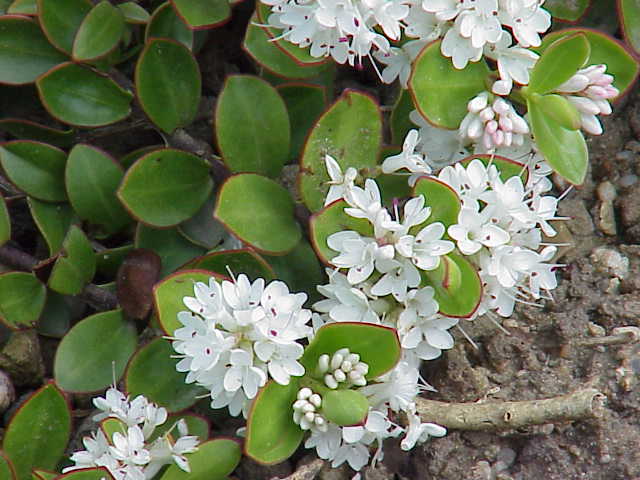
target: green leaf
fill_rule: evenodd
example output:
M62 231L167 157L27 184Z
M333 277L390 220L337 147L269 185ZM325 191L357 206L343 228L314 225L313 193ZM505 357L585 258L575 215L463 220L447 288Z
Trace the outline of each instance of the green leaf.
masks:
M16 475L15 470L10 460L6 457L4 453L0 452L0 478L7 480L16 480Z
M67 197L64 186L64 171L66 160L66 154L60 149L43 143L23 140L18 140L5 143L0 147L0 163L9 180L19 188L28 194L42 200L54 202L59 201L65 201Z
M243 50L257 63L272 73L290 79L300 79L316 76L326 69L325 65L311 64L302 63L296 60L282 48L277 45L265 28L255 25L260 22L254 14L247 26L245 36L242 45ZM288 43L296 48L298 47L288 42Z
M438 127L452 129L457 129L461 121L467 113L467 103L479 93L485 89L485 79L489 73L489 69L484 61L469 63L464 69L459 70L454 67L450 59L441 54L441 41L439 40L426 46L415 60L408 84L408 88L413 98L413 102L421 115Z
M195 296L194 287L197 282L208 284L211 277L215 277L219 279L223 278L221 275L211 272L203 270L184 270L171 275L160 282L155 286L153 291L154 301L154 307L160 324L162 328L167 335L172 335L176 329L184 326L179 322L177 317L179 312L188 310L183 301L184 296Z
M31 395L15 413L6 429L2 446L3 451L10 459L14 465L18 480L31 480L31 470L35 468L49 470L54 470L63 455L69 439L71 427L71 413L68 405L63 395L53 383L48 383Z
M53 267L48 282L48 286L56 292L68 295L75 295L81 292L85 285L90 282L94 275L96 262L94 253L90 243L86 236L77 226L73 225L69 230L62 245L62 250Z
M54 145L60 147L67 147L72 145L75 133L72 129L64 130L56 129L27 120L15 118L8 118L0 120L0 130L4 130L16 138L21 139L37 141Z
M71 54L73 46L73 42L77 32L83 20L92 8L92 4L90 0L37 0L38 7L39 19L42 29L53 46L66 53Z
M159 6L153 13L145 31L145 43L154 38L168 38L173 39L181 43L191 50L193 48L194 38L194 34L177 15L171 4L167 1Z
M65 123L85 127L95 127L107 125L125 119L130 113L131 93L124 90L109 78L101 75L90 69L71 63L65 63L51 70L36 81L36 85L43 104L52 116Z
M371 236L373 233L372 225L365 219L360 219L349 216L344 212L344 208L348 206L344 200L339 200L327 206L312 216L310 220L310 236L313 247L321 261L327 264L338 254L327 245L327 238L331 235L340 231L348 230L352 230L362 234Z
M439 312L444 315L456 318L466 318L472 316L481 301L482 291L481 281L475 268L463 257L453 253L441 257L440 265L434 270L421 272L423 276L429 279L428 284L434 288L435 296L440 308Z
M47 295L46 287L31 273L21 272L7 272L0 275L0 319L8 326L13 329L26 328L32 327L38 320L44 307Z
M49 248L50 256L57 254L60 249L71 224L75 220L75 215L69 204L63 203L50 203L41 201L31 197L27 197L27 202L32 216L37 226L44 238Z
M4 0L5 3L11 3L7 9L6 13L14 15L30 15L34 16L37 15L37 4L36 0L16 0L12 2L9 0Z
M370 379L376 378L393 368L400 359L401 349L398 337L395 329L373 324L352 322L328 323L318 330L313 340L305 350L300 362L305 367L307 375L314 376L318 363L318 358L325 353L331 355L341 348L348 348L350 352L359 354L361 361L369 365L369 370L365 378Z
M209 175L209 165L207 161L184 151L167 148L154 151L140 158L127 172L117 192L119 198L133 217L155 227L166 227L176 225L194 215L206 200L213 187L213 182Z
M322 414L330 421L341 426L354 426L365 422L369 409L369 402L363 394L354 390L330 390L322 396Z
M137 332L134 324L124 318L120 310L107 311L90 316L79 322L67 333L58 346L54 362L54 376L58 385L65 391L74 392L87 392L98 391L119 380L122 376L128 361L135 351L137 346Z
M621 0L617 3L618 5L620 18L626 42L634 49L637 54L640 53L640 6L637 0Z
M572 184L579 185L584 181L588 166L588 152L585 140L581 132L577 130L568 130L562 127L550 117L546 115L537 103L529 101L527 105L534 139L541 153L553 169Z
M48 337L60 339L69 331L72 315L72 307L67 297L52 291L48 291L45 305L37 325L38 334Z
M190 468L190 473L185 472L178 467L175 463L172 463L158 480L224 480L236 468L240 461L241 455L241 450L240 445L236 441L226 438L219 438L200 444L197 451L188 455L187 456Z
M286 460L295 452L302 441L304 433L293 421L293 414L292 405L296 399L299 386L297 379L292 378L289 384L285 386L279 384L274 381L269 381L259 392L253 403L247 422L247 431L244 449L247 456L256 461L263 464L274 464Z
M65 174L66 186L70 202L80 218L101 226L109 233L118 231L130 222L130 218L116 197L115 193L124 175L122 168L112 157L90 145L78 144L71 151L67 160Z
M294 203L287 190L274 181L259 175L247 173L231 176L220 188L216 209L214 215L219 220L235 235L261 252L272 254L284 254L294 249L301 237L301 230L294 218Z
M80 26L74 41L72 51L74 60L84 62L82 61L95 60L104 57L116 49L125 31L125 22L124 17L120 9L110 4L108 0L102 0L89 12L83 20Z
M32 470L32 480L55 480L58 476L59 478L59 474L37 469Z
M575 0L571 1L561 0L546 0L543 8L551 13L554 18L561 20L572 22L576 22L584 15L590 4L590 0Z
M563 38L556 41L544 50L531 72L529 85L527 88L528 93L535 93L544 94L553 90L571 78L578 70L584 66L590 54L590 44L586 36L582 34L575 34Z
M11 223L9 214L4 197L0 196L0 246L4 245L11 237Z
M170 229L156 229L139 224L136 230L135 243L135 248L145 248L153 251L161 257L162 263L161 276L167 275L188 262L204 253L205 249L190 242L174 228Z
M166 408L170 412L180 411L190 407L197 401L197 397L203 393L203 389L193 384L185 384L185 374L176 371L176 360L170 357L176 353L169 342L161 338L156 338L138 350L131 359L127 368L125 379L126 391L132 398L138 395L145 395L148 400Z
M410 119L409 115L415 108L412 97L409 91L410 90L402 89L391 112L390 120L390 124L392 139L392 143L398 145L402 145L408 132L416 127Z
M209 249L217 247L223 240L226 234L226 231L223 225L213 217L213 212L215 205L216 196L213 192L194 216L179 225L178 229L185 238L196 245Z
M230 6L228 0L170 0L177 13L190 28L194 30L212 28L222 23L228 19L231 13Z
M37 77L56 65L65 61L66 57L50 45L47 39L36 22L28 18L4 16L0 18L0 83L15 85L27 84L35 81Z
M628 50L626 46L611 36L590 29L572 28L549 33L545 36L540 50L544 52L548 48L560 38L565 38L579 33L586 37L590 45L590 54L584 65L607 64L607 73L614 76L613 86L619 89L623 95L631 86L637 78L640 67L638 60Z
M55 477L55 480L109 480L107 479L113 480L113 477L108 470L104 467L95 467L91 468L87 468L75 470L59 476Z
M229 270L235 274L245 273L252 281L258 278L263 278L268 281L275 278L274 271L265 259L251 249L239 249L241 250L218 251L199 257L188 263L185 267L192 269L199 269L217 273L225 277L229 275ZM276 258L287 258L285 256Z
M563 95L549 94L541 96L534 94L531 97L531 102L537 103L540 109L544 114L552 119L563 128L570 130L578 130L581 126L581 119L580 114L576 108Z
M418 178L413 190L413 196L422 195L425 199L425 205L431 208L431 213L427 220L427 223L442 222L447 229L450 225L458 223L458 215L461 208L461 201L456 192L447 184L434 177L425 177ZM416 227L420 229L425 225L420 225Z
M217 102L215 113L216 139L224 161L232 172L252 172L276 178L289 157L290 139L290 127L288 114L284 102L276 90L266 82L258 77L243 75L232 75L227 78Z
M126 256L133 248L132 243L121 247L117 247L109 249L102 250L96 253L96 272L109 278L114 278L120 266Z
M308 84L293 83L278 85L277 90L284 101L289 115L291 130L291 147L290 158L297 159L301 152L306 138L309 132L324 110L325 104L326 91L324 87Z
M349 90L345 91L317 122L307 140L301 160L301 171L299 179L300 192L304 202L313 213L321 209L329 187L327 183L330 179L325 166L325 155L330 155L337 161L344 173L349 166L358 169L376 166L382 138L382 121L379 107L373 99L365 94Z
M199 68L197 62L188 48L174 40L166 39L151 39L146 45L137 62L135 80L138 99L143 109L152 121L165 132L170 133L179 127L187 126L193 121L198 109L201 93L201 81Z
M126 22L134 24L144 24L148 23L151 17L150 15L143 7L132 1L128 1L117 5L123 14Z

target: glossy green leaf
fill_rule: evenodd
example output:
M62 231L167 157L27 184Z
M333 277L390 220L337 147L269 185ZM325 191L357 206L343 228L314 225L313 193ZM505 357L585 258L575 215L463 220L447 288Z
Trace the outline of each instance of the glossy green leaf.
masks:
M122 168L112 157L90 145L78 144L70 151L65 172L66 186L70 202L80 218L101 226L108 232L116 232L130 222L130 218L116 197L115 193L124 174Z
M425 205L431 208L431 213L426 221L429 223L441 222L448 228L450 225L458 223L458 216L461 206L461 201L456 192L450 186L434 177L425 177L418 178L413 190L413 196L422 195L425 199ZM423 225L417 227L422 229Z
M122 3L118 4L117 6L121 11L124 16L126 22L134 24L146 24L150 20L151 16L143 7L133 1L129 1Z
M113 477L105 467L94 467L92 468L88 468L75 470L59 476L55 477L55 480L113 480Z
M539 150L553 169L570 182L576 185L581 185L585 178L588 166L588 150L582 133L578 130L568 130L562 127L551 118L545 114L538 104L530 101L527 105L533 135Z
M4 245L11 237L11 223L9 214L4 197L0 196L0 246Z
M409 131L416 128L416 127L410 119L409 115L415 108L412 97L409 91L410 90L402 89L391 112L390 120L390 124L392 139L392 143L396 145L402 145L406 135Z
M297 159L302 151L306 137L313 126L325 109L325 89L320 86L308 84L291 83L279 85L276 89L284 101L288 111L291 127L291 147L290 158Z
M187 264L186 268L199 269L217 273L223 276L229 276L229 270L235 275L242 273L246 274L252 281L258 278L263 278L268 281L275 278L274 271L264 258L250 249L242 249L238 250L226 250L213 252L195 259ZM277 258L287 258L285 256Z
M197 397L203 393L203 389L193 384L185 384L185 374L176 371L175 366L177 362L171 356L175 354L170 342L161 338L156 338L139 349L131 359L127 368L125 379L125 387L127 392L132 398L138 395L144 395L147 399L164 407L170 412L180 411L190 407L197 401Z
M311 296L316 296L316 286L324 283L325 279L324 272L313 249L308 242L302 239L295 249L283 256L273 256L267 257L267 261L273 266L278 278L284 281L289 287L291 291L300 292L306 292Z
M43 236L49 248L50 256L55 255L60 249L71 224L75 218L75 214L69 204L63 203L54 203L44 202L28 196L27 202L32 216L40 232Z
M304 202L311 211L319 211L322 207L329 187L327 183L330 179L325 166L325 155L330 155L337 161L343 172L349 167L360 169L376 166L382 138L382 121L379 108L374 99L365 94L349 90L346 90L316 123L307 140L301 160L301 171L299 179L300 192Z
M481 301L482 291L481 281L475 268L462 256L452 253L442 257L438 269L423 272L424 277L429 279L428 284L434 288L435 296L440 308L440 313L446 316L457 318L464 318L472 316Z
M47 294L46 287L32 273L20 272L7 272L0 275L0 319L8 326L13 329L24 328L30 328L37 322L44 307Z
M174 40L164 39L152 39L146 45L137 63L135 81L138 99L143 109L152 121L165 132L170 133L177 128L189 125L193 120L197 112L201 94L201 80L198 64L189 49L182 44Z
M322 396L322 412L326 419L340 426L351 426L364 423L369 410L369 402L363 394L355 390L330 390Z
M117 271L122 262L127 255L134 247L130 244L121 247L117 247L110 249L106 249L96 253L96 271L100 274L112 278L117 274Z
M537 103L540 109L544 114L552 119L559 125L564 128L571 130L578 130L581 126L581 119L580 114L575 106L568 101L565 96L554 94L550 94L539 96L535 94L531 96L531 101Z
M177 13L191 29L202 29L211 28L225 21L229 18L231 11L228 0L170 0Z
M236 468L240 461L241 455L241 449L239 443L231 439L225 438L218 438L199 444L197 452L187 455L190 468L190 473L186 473L173 462L159 478L159 480L224 480Z
M77 32L83 20L92 8L92 4L90 0L37 0L39 16L39 20L43 30L52 45L64 52L71 54L73 46L73 42Z
M243 75L234 75L228 77L220 94L215 111L216 139L224 161L232 172L252 172L276 178L289 157L290 139L290 125L285 103L275 89L266 82L258 77Z
M62 338L68 331L70 327L72 315L72 304L67 297L52 291L48 291L45 305L37 325L38 334L52 338Z
M111 417L107 417L99 422L99 428L105 435L108 439L112 439L114 433L119 432L123 432L126 428L125 422L118 418Z
M47 39L36 22L28 18L4 16L0 18L0 83L15 85L25 84L34 82L37 77L56 65L65 61L66 57L50 45Z
M49 472L44 470L34 469L32 472L32 480L54 480L60 475L57 473Z
M102 0L89 12L83 20L75 37L72 50L73 58L77 61L83 61L94 60L105 56L115 49L120 41L125 31L125 21L121 10L114 6L107 0Z
M215 277L220 278L220 275L204 270L184 270L176 273L164 279L155 286L153 291L155 311L158 317L160 324L167 335L173 335L174 331L182 326L177 317L179 312L188 310L183 301L184 296L195 296L194 287L197 282L208 284L211 277Z
M7 14L18 15L31 15L33 16L37 15L37 4L36 0L16 0L12 2L9 0L5 0L11 3L10 4L6 12Z
M628 51L626 46L614 38L603 33L588 29L575 28L572 28L549 33L545 36L540 50L544 52L552 44L558 39L579 33L584 35L587 38L590 45L590 54L585 65L606 64L608 73L614 76L614 80L613 85L620 90L621 94L625 92L633 83L637 78L640 67L638 60Z
M339 200L327 206L312 216L310 220L310 236L312 244L317 254L321 261L327 264L339 253L329 248L327 244L327 239L331 234L346 230L352 230L360 233L364 235L373 235L372 225L365 219L359 219L349 216L344 212L344 208L348 206L344 200Z
M64 171L66 160L66 154L57 148L43 143L23 140L18 140L1 144L0 149L0 163L9 180L19 188L35 198L52 202L63 201L67 198L64 186Z
M326 68L325 65L309 64L302 63L296 60L282 48L277 45L272 39L265 28L255 25L259 22L255 14L247 26L242 46L245 52L257 63L272 73L290 79L299 79L312 77L318 75Z
M291 407L295 400L299 387L298 380L292 378L289 384L285 386L279 384L274 381L269 381L259 392L253 403L247 422L247 431L244 449L247 456L260 463L267 464L274 464L285 460L295 452L302 441L304 433L293 421Z
M294 249L301 237L301 230L294 218L294 203L287 190L274 181L259 175L247 173L232 176L221 186L214 215L219 220L235 235L258 250L269 254L284 254Z
M85 67L71 63L65 63L51 70L45 75L40 77L36 83L42 103L52 116L67 124L88 127L97 127L117 122L127 117L130 113L130 103L133 95L117 85L113 80Z
M61 341L56 352L54 364L54 376L57 383L63 390L71 392L85 392L98 391L119 380L123 374L128 361L135 351L137 344L137 332L134 324L124 318L120 309L92 315L77 323Z
M62 244L62 251L55 263L48 281L48 286L53 290L59 293L70 295L75 295L81 292L85 285L90 282L94 275L96 262L94 253L90 243L86 236L77 226L73 225L70 228Z
M307 374L314 376L319 357L324 354L331 355L341 348L347 348L352 352L360 355L361 361L369 365L369 370L365 378L370 379L376 378L393 368L400 359L401 348L395 329L366 323L341 322L326 324L318 330L313 340L305 350L300 362L305 367Z
M147 25L145 32L145 42L152 38L168 38L173 39L181 43L190 49L193 47L194 39L194 34L177 15L171 4L167 1L161 5L154 11L152 16Z
M640 53L640 5L637 0L619 0L618 5L621 23L626 41L635 51L636 53Z
M426 46L415 60L408 86L417 110L434 125L443 128L456 129L467 112L467 104L472 98L485 89L485 79L489 73L489 69L484 61L469 63L464 69L459 70L454 67L451 60L441 54L441 41L436 41Z
M164 148L164 145L151 145L142 147L128 153L119 158L119 163L126 169L132 166L137 160L141 158L145 155L149 153L159 149Z
M226 232L224 226L212 216L215 205L216 196L213 192L199 210L191 218L180 224L178 228L181 234L191 242L204 248L211 249L215 248L222 242Z
M152 226L165 227L176 225L194 215L206 200L213 187L213 182L209 175L209 165L207 161L184 151L167 148L154 151L140 158L127 172L117 192L118 197L135 218Z
M575 0L571 1L563 0L546 0L543 8L551 13L554 18L572 22L578 21L585 13L589 6L591 0Z
M527 88L528 92L542 94L548 93L572 77L578 70L584 66L590 54L590 43L584 34L575 34L558 40L545 49L533 68L531 72L529 85Z
M15 413L6 429L2 445L2 449L12 462L16 472L18 480L30 480L32 468L48 470L55 470L66 448L70 436L71 424L71 413L68 405L63 395L53 383L48 383L31 395Z
M153 251L161 257L162 263L161 275L165 276L195 258L205 253L205 249L190 242L174 228L170 229L156 229L139 224L136 230L135 243L135 248L145 248Z
M67 147L71 145L75 136L75 132L71 129L65 130L56 129L27 120L15 118L8 118L0 120L0 129L7 132L18 139L31 140L51 144L60 147Z
M16 480L16 476L14 468L10 460L0 451L0 478L7 480Z

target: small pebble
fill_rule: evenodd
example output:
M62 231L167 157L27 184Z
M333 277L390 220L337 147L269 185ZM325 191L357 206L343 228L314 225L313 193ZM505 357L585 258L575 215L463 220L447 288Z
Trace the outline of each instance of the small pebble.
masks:
M596 337L601 337L606 335L606 331L605 328L600 325L596 324L592 322L588 322L588 329L591 336Z
M619 161L628 161L633 160L634 155L632 151L627 150L623 150L623 151L617 153L615 159Z
M637 183L638 181L638 176L632 173L624 175L619 179L618 183L620 187L625 188L629 187Z
M629 273L629 259L617 251L609 247L599 247L594 249L590 257L593 264L600 272L623 279Z

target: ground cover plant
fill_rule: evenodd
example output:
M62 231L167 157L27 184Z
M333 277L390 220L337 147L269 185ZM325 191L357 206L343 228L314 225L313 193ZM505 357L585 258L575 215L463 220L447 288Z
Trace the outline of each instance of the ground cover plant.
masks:
M519 429L602 416L603 387L593 384L533 396L477 406L464 395L440 397L449 387L438 371L449 351L452 365L466 347L486 355L515 341L507 339L520 311L554 309L554 291L566 292L558 278L571 261L565 250L572 244L562 201L594 193L589 175L591 139L607 133L605 120L631 99L639 70L640 6L621 0L612 8L581 2L522 0L272 0L254 3L219 0L166 1L0 0L1 168L0 241L0 315L2 334L0 405L6 410L0 453L0 471L6 479L177 479L268 478L292 472L276 468L300 464L298 475L320 476L330 468L349 477L417 475L420 456L446 445L448 430ZM599 340L572 339L545 349L544 358L569 358L579 346L628 345L640 340L637 319L605 329L584 318L574 328L589 328ZM614 185L598 186L599 229L606 235L615 236ZM591 256L616 277L602 289L616 295L629 267L615 250ZM473 478L495 478L515 461L505 453L499 465L476 465ZM615 380L621 383L636 368L630 352ZM638 180L609 166L628 189ZM489 326L491 340L474 335L477 324ZM631 232L637 218L625 209L621 216ZM496 370L518 369L508 357ZM322 461L301 461L307 449ZM479 373L467 360L466 373Z

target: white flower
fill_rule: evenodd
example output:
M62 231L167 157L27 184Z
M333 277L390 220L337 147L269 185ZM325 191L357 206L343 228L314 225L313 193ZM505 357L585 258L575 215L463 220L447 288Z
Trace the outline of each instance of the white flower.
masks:
M326 460L333 459L336 455L342 443L342 431L340 427L334 424L329 424L326 431L312 430L310 435L305 442L305 448L315 448L319 457Z
M491 208L485 208L482 212L478 212L470 208L463 207L458 214L458 223L450 226L447 233L457 242L457 248L465 255L471 255L479 251L482 246L493 247L505 244L510 240L509 233L498 226L491 223Z
M405 169L412 173L425 174L431 174L432 170L425 160L423 154L415 153L416 147L420 140L419 132L414 129L408 132L404 140L402 152L397 155L387 157L382 164L382 169L383 173L388 174L393 173L401 169Z
M488 44L485 48L485 55L497 61L498 69L500 80L495 82L492 90L494 94L503 95L508 95L511 91L514 81L522 85L527 85L529 82L529 73L539 57L536 53L528 49L515 45L512 46L512 38L506 31L501 38L496 44Z
M364 467L368 463L370 455L367 446L361 443L343 443L333 457L331 464L332 468L336 468L346 461L353 470L358 471Z
M379 323L379 319L377 314L370 305L368 297L360 290L351 286L346 277L342 274L336 271L329 272L330 284L318 286L317 290L327 298L316 302L312 307L317 311L323 313L327 313L332 321L340 322L349 321L371 323Z
M353 187L353 183L357 175L357 170L350 166L343 175L340 165L329 155L325 155L325 163L327 172L331 179L329 183L330 187L324 202L325 206L333 202L342 198L347 190Z
M520 45L525 48L538 46L542 43L539 34L545 32L550 28L551 22L551 15L539 6L543 3L538 0L500 0L499 18L502 24L511 27L514 35Z
M415 412L411 412L407 416L409 423L405 433L405 437L401 443L401 448L406 451L411 449L418 443L422 443L427 440L430 436L439 437L443 437L448 432L445 428L433 423L421 423L420 418Z
M254 366L251 353L243 349L235 349L230 351L229 361L231 365L228 369L224 377L224 389L229 392L234 392L241 388L249 399L254 398L257 393L259 387L263 387L266 382L268 376L260 369Z
M109 447L110 454L118 460L128 465L146 465L151 459L149 451L145 448L144 436L139 426L129 426L125 435L119 432L115 432L112 437L113 445Z
M418 369L401 360L392 371L375 380L378 383L371 383L360 390L364 395L368 397L370 403L374 408L379 408L386 404L395 412L408 411L414 406L416 397L420 391L419 380L419 373Z
M445 255L453 250L454 244L447 240L440 240L445 232L445 228L443 224L439 222L435 222L424 227L415 237L411 235L406 235L400 238L396 245L396 249L400 255L410 259L419 269L426 270L432 270L438 267L441 255Z
M364 281L374 272L374 262L383 255L374 239L363 237L355 231L342 231L330 235L327 239L327 243L330 248L341 253L331 260L331 264L339 268L344 268L348 269L347 278L351 284L356 284Z
M259 359L266 363L270 376L277 382L282 385L288 385L291 376L301 376L305 374L305 369L297 360L301 357L304 352L303 346L295 342L283 344L279 344L274 342L266 342L257 341L254 346L255 352Z
M425 161L433 167L441 167L452 163L465 157L469 154L463 145L459 136L455 130L451 130L435 127L423 118L417 110L412 110L409 116L411 122L420 127L419 138L428 139L428 141L420 142L416 147L426 156Z
M381 79L384 83L391 84L398 77L401 86L406 89L411 72L411 65L421 50L427 43L422 40L412 40L404 43L400 48L392 47L386 52L379 50L374 53L374 58L387 66L381 72Z
M417 269L411 262L403 258L397 260L391 259L377 262L377 270L384 274L371 289L372 294L378 296L383 296L391 294L399 301L404 301L408 288L416 288L420 283L421 278Z
M441 52L444 56L452 58L453 65L457 69L464 69L469 61L476 62L481 58L483 50L482 47L474 47L470 38L463 37L456 28L451 28L445 35L441 45Z

